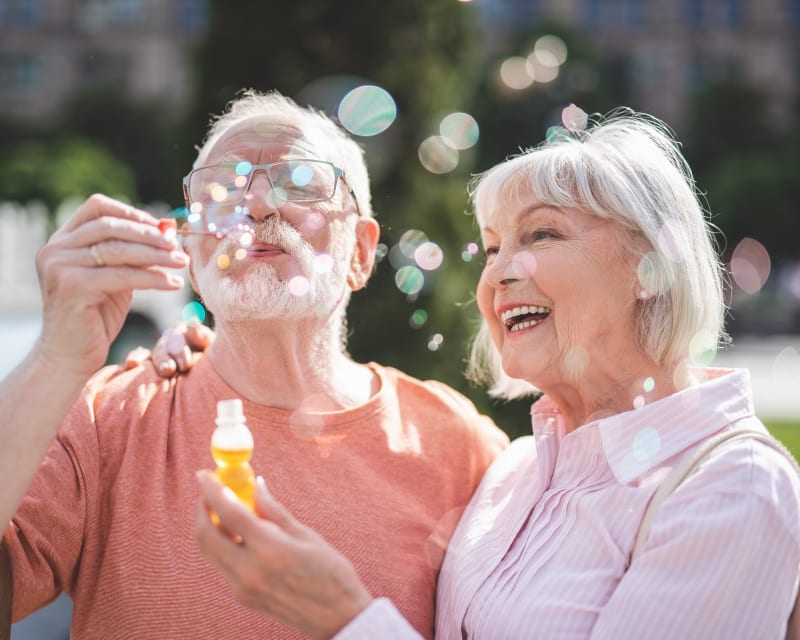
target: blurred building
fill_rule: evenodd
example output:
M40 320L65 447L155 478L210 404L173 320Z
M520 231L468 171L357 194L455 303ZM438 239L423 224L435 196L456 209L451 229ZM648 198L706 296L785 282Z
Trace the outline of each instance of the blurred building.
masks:
M616 60L630 88L633 107L656 114L677 127L684 123L689 97L711 79L731 78L743 81L759 89L768 98L772 116L779 122L788 122L797 102L800 83L800 0L471 0L485 23L489 48L500 54L511 33L522 25L543 25L560 24L583 31L599 56Z
M159 99L167 107L179 107L189 98L191 46L206 29L209 20L206 0L0 0L0 116L15 116L34 121L43 121L57 115L62 105L76 90L110 82L134 96Z

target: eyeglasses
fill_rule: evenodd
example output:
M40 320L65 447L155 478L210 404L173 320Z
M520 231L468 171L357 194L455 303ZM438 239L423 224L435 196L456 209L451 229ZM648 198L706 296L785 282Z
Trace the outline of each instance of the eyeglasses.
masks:
M330 162L314 159L293 159L264 164L252 164L246 161L235 163L224 163L200 167L190 172L183 180L184 197L189 205L200 205L204 209L237 205L246 199L255 174L259 171L263 171L269 182L271 189L267 197L268 201L275 206L281 206L286 203L309 203L327 201L333 198L340 178L344 179L344 172ZM357 211L360 216L360 210L354 192L350 189Z

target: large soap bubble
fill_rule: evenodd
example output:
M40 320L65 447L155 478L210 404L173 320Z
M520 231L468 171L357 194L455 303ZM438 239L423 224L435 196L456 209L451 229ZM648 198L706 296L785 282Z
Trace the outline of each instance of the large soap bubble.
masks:
M343 97L339 105L338 117L343 126L353 134L366 137L376 135L386 130L394 121L397 115L397 108L394 100L388 92L380 87L373 85L363 85L352 90Z

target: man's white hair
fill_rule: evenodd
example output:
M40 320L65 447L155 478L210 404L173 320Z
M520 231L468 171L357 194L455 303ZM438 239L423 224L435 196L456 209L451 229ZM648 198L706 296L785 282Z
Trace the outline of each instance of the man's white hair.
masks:
M210 151L219 139L234 126L246 121L281 122L297 126L309 140L318 145L319 158L331 162L343 170L346 182L355 194L361 216L369 217L373 215L369 180L363 150L348 134L324 113L312 107L301 107L293 100L275 91L264 94L251 89L243 91L241 95L228 104L224 113L213 119L194 164L195 168L205 165Z
M636 335L632 337L637 347L659 364L670 367L685 363L699 343L715 350L727 337L724 331L725 307L723 289L724 270L715 247L713 230L699 197L691 171L671 130L657 118L622 108L591 121L584 131L555 130L543 144L510 158L475 178L469 190L479 225L505 199L533 194L544 204L561 208L574 208L617 223L629 231L630 245L624 248L642 257L638 274L645 296L635 301ZM502 371L501 360L484 319L473 343L467 374L473 380L488 384L492 395L513 399L536 391L530 384L510 378Z

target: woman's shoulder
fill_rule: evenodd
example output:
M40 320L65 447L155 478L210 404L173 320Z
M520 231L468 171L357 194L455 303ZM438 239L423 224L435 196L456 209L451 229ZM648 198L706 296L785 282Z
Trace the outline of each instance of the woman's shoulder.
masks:
M800 543L800 475L789 451L752 437L741 437L726 442L714 449L676 491L685 494L697 493L738 501L742 508L749 502L774 512L779 520L783 521Z
M515 439L509 445L494 461L488 469L478 491L490 492L505 491L522 478L537 477L533 473L537 466L536 443L533 436L523 436Z

